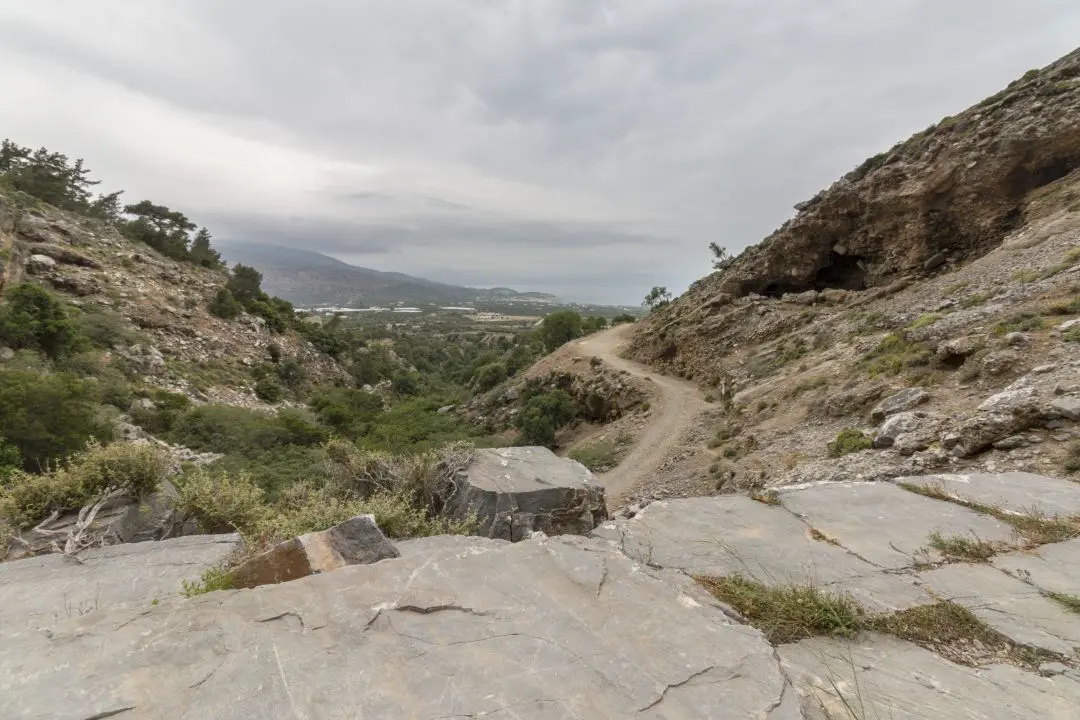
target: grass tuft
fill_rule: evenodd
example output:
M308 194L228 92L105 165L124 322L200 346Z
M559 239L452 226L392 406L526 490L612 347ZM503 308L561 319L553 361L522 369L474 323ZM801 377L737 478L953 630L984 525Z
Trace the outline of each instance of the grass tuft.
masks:
M749 495L750 499L768 505L778 506L782 505L782 499L779 493L775 490L758 490L752 491Z
M929 536L928 543L930 547L938 551L949 561L986 562L997 553L997 548L992 544L974 537L970 538L962 536L944 536L939 533L935 532Z
M773 644L792 642L802 639L822 635L829 636L850 637L860 629L863 613L857 603L847 595L823 590L814 587L791 585L770 587L740 575L721 577L697 577L698 581L718 599L734 608L745 617L748 623L762 631Z
M1065 593L1051 592L1045 592L1046 597L1060 604L1068 611L1076 614L1080 614L1080 596Z
M871 448L873 444L872 439L864 433L856 429L846 428L839 433L834 441L828 442L827 449L829 457L837 458L847 454L856 452Z
M992 517L1011 526L1019 537L1030 547L1069 540L1080 536L1080 517L1049 517L1035 509L1022 513L1009 512L1000 508L952 496L939 485L900 483L900 488L934 499L954 503Z
M233 589L234 581L230 572L224 568L218 567L212 567L204 571L200 580L196 581L182 581L181 595L189 598L215 591Z

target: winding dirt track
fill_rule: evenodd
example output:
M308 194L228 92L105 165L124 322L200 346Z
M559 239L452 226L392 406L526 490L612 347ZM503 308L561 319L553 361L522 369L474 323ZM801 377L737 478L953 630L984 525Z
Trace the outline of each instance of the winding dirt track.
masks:
M644 365L620 357L618 353L633 331L634 325L621 325L612 329L586 337L574 344L575 353L585 357L597 357L610 366L651 381L659 391L656 397L650 400L653 412L647 427L636 439L634 447L617 467L598 476L605 487L609 507L615 507L622 498L645 480L656 475L668 451L674 448L697 415L707 408L699 388L688 381L656 373Z

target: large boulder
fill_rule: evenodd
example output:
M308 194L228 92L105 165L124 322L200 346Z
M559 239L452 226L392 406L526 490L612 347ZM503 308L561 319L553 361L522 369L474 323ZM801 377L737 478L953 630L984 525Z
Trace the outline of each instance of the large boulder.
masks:
M399 557L399 552L382 533L372 515L361 515L323 531L305 534L280 543L266 552L251 558L232 570L230 574L235 587L248 588L284 582L353 565L373 563L385 559Z
M534 530L550 535L587 533L607 517L604 490L592 473L578 462L560 458L545 447L516 447L479 450L470 466L456 478L458 489L448 507L450 514L461 520L474 515L479 522L479 534L489 537L516 541L529 537Z
M184 598L177 596L118 610L105 604L83 616L61 617L44 632L23 632L0 636L0 717L81 720L97 717L274 719L279 718L589 718L594 720L744 718L791 720L802 717L796 694L782 674L774 651L759 632L731 621L711 598L690 584L680 588L601 542L568 537L510 543L452 544L446 551L432 546L412 556L345 568L283 584ZM32 581L18 586L19 593L34 594Z

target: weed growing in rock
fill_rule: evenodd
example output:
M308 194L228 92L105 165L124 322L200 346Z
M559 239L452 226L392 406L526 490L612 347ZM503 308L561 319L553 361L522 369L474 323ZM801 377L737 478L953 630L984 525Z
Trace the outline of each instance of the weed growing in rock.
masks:
M740 575L721 577L697 577L698 581L716 597L734 608L745 617L748 623L762 631L770 642L775 644L791 642L814 636L829 636L850 637L858 631L862 623L863 613L857 603L847 595L808 586L790 585L771 587Z
M185 597L189 598L215 591L232 589L234 583L231 573L220 566L206 569L198 581L182 581L181 594ZM155 599L154 604L158 603Z
M865 629L887 633L929 649L956 663L971 666L979 665L980 656L998 658L1005 656L1016 663L1033 669L1050 658L1052 654L1019 646L975 616L968 608L949 602L940 602L935 604L916 607L890 615L871 618L865 624Z
M1048 517L1035 509L1022 513L1010 512L997 507L987 505L953 496L938 485L907 483L899 483L900 488L934 499L954 503L992 517L1011 526L1023 542L1030 547L1067 540L1080 536L1080 517Z
M1062 336L1063 341L1068 342L1076 342L1080 343L1080 327L1073 327L1064 333Z
M976 537L952 536L945 537L936 531L929 536L928 541L929 546L939 552L949 561L985 562L995 555L997 550L994 545Z
M984 291L964 297L960 302L961 307L967 309L983 304L991 299L997 294L996 291Z
M837 458L847 454L872 448L872 439L864 433L856 429L846 428L839 433L834 441L828 443L827 448L829 457Z
M1051 592L1046 592L1045 596L1061 605L1070 612L1080 614L1080 596L1065 593Z

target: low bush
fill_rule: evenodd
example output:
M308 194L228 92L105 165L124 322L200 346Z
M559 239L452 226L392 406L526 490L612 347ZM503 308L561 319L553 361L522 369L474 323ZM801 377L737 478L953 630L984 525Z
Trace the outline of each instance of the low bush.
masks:
M0 515L6 516L19 527L33 526L55 511L76 510L92 502L110 489L122 490L137 498L153 491L166 470L167 460L161 451L149 445L114 444L106 446L91 442L85 450L73 456L53 471L37 475L16 472L0 488Z
M840 457L847 454L857 452L871 448L873 444L871 438L862 432L856 429L846 428L839 433L834 441L828 443L827 447L828 455L833 458Z
M576 409L572 398L563 390L555 390L531 397L524 405L515 422L521 434L521 441L526 444L553 446L555 442L555 431L569 423L576 416Z
M240 315L243 310L241 305L227 288L222 287L218 289L214 297L208 305L208 311L213 315L223 319L230 320L235 318Z
M272 379L267 377L257 381L254 387L254 392L257 398L267 403L273 404L279 402L282 398L283 392L281 387L277 382Z
M875 349L865 355L859 362L859 367L873 378L882 375L898 375L907 368L922 366L929 364L933 356L930 350L920 343L910 341L901 333L892 333L885 337Z
M75 351L84 340L60 299L48 290L34 283L24 282L6 291L3 304L0 304L0 344L17 349L30 349L37 350L54 359L63 357Z

